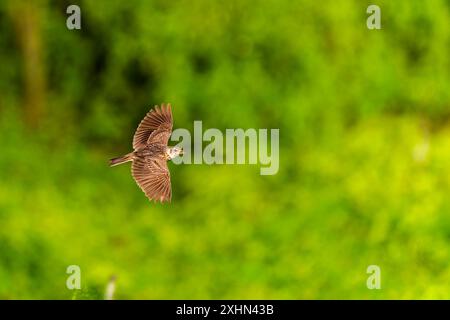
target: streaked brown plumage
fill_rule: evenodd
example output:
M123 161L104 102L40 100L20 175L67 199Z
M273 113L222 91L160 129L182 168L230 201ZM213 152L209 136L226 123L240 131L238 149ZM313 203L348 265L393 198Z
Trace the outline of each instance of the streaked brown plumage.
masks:
M133 147L134 151L124 156L109 160L112 167L132 160L132 175L138 185L150 200L164 202L171 201L171 190L170 173L167 166L167 161L172 159L181 154L183 150L178 147L168 147L168 141L172 132L173 121L170 103L167 105L162 104L160 109L157 105L151 110L147 114L138 127L133 138Z

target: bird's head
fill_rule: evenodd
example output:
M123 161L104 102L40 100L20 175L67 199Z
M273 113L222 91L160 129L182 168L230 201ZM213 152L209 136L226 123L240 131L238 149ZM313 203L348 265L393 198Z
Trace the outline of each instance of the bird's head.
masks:
M178 156L183 155L183 148L179 147L168 147L166 152L167 154L168 159L170 160Z

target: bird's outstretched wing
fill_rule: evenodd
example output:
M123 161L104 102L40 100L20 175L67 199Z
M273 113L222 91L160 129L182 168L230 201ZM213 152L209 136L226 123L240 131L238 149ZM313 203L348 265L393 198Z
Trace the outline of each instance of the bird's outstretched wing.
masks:
M158 143L167 145L170 136L172 132L173 122L172 114L171 109L171 104L163 105L162 103L161 108L155 105L154 109L150 110L141 122L138 127L133 138L133 148L136 150L144 147L150 143Z
M157 201L164 202L171 201L171 190L170 173L165 159L157 158L135 158L132 164L132 175L139 186L149 199L150 201L154 200L156 203Z

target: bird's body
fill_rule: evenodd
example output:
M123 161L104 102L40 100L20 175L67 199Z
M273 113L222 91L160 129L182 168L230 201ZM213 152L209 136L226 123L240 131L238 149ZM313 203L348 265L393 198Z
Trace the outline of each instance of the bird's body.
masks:
M178 147L169 147L167 144L172 131L173 122L170 104L166 106L162 105L160 109L158 106L148 112L146 116L141 122L137 129L133 139L133 145L134 151L121 157L111 159L110 164L112 167L132 160L132 173L133 177L139 186L150 200L165 202L171 200L171 192L170 173L167 166L167 161L173 159L184 151Z
M170 151L170 147L167 146L162 144L150 144L145 147L134 152L135 156L144 158L148 157L153 158L160 158L168 160L167 153L169 149Z

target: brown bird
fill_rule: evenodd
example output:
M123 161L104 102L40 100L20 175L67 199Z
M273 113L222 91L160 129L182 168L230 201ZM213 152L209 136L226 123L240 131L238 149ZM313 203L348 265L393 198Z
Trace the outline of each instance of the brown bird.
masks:
M132 175L138 185L150 200L164 202L171 201L171 190L170 173L167 166L167 161L183 154L183 149L179 147L168 147L168 141L172 131L173 121L170 103L166 105L162 104L160 109L157 105L151 110L147 114L138 127L133 138L133 147L134 151L121 157L110 159L110 166L115 166L132 160Z

